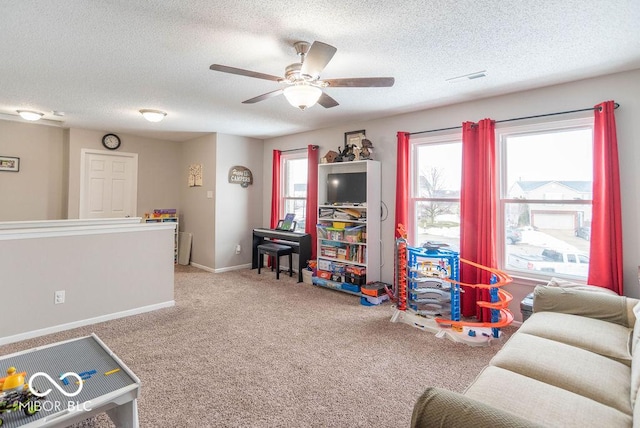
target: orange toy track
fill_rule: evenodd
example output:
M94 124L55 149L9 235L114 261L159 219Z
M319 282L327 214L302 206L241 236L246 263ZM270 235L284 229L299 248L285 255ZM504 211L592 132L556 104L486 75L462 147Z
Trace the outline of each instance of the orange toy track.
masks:
M498 288L498 302L477 301L477 305L484 308L500 310L500 319L496 322L476 322L456 321L448 319L436 318L435 320L438 324L459 327L467 326L472 327L485 327L498 328L506 326L513 322L513 315L507 308L513 298L511 294L499 288L512 282L512 278L505 273L499 270L481 265L462 258L460 258L460 262L464 263L489 272L496 276L497 282L493 284L469 284L445 278L442 279L450 283L475 288L485 289Z

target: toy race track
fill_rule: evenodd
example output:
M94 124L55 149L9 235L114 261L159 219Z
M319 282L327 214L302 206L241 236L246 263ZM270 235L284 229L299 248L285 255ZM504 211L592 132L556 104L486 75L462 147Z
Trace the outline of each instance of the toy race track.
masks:
M391 319L392 322L403 322L417 328L434 333L438 337L446 337L451 340L473 346L484 346L501 337L501 328L513 323L513 316L508 307L513 297L501 287L512 282L512 278L504 272L459 257L458 253L438 244L426 245L420 248L408 247L405 228L399 224L395 250L395 283L391 298L396 301L396 309ZM462 286L489 291L490 301L480 300L476 301L477 307L490 309L491 321L462 320L460 316L460 295ZM459 280L460 263L469 265L492 274L490 284L474 284L464 283Z

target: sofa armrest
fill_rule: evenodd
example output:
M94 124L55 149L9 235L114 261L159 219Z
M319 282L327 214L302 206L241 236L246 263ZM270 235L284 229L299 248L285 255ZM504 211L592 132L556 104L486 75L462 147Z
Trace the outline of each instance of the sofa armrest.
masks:
M618 324L630 328L634 326L635 320L633 308L638 302L638 300L616 295L575 289L549 286L537 286L534 291L533 312L557 312L588 317Z
M422 428L480 427L507 428L521 427L526 428L537 428L541 426L520 417L470 398L458 393L434 387L428 387L415 404L412 416L411 427Z

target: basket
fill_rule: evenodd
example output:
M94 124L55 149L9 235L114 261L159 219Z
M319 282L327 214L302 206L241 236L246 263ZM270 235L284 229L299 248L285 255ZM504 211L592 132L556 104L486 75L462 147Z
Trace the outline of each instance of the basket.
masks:
M301 282L308 284L312 284L312 279L313 273L311 270L305 269L303 270L302 271L302 275L303 281Z

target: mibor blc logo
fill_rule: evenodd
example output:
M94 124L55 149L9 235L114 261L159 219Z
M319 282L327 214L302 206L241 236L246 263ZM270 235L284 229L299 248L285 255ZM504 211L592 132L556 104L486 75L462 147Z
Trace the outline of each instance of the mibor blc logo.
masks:
M49 374L42 372L37 372L32 375L29 379L28 386L31 393L39 397L45 397L53 390L50 388L44 392L40 392L33 388L33 380L38 377L44 377L61 393L67 397L75 397L82 391L83 387L83 381L79 374L72 372L68 372L60 375L59 380L62 380L70 376L77 379L78 388L77 391L70 393L64 390Z

